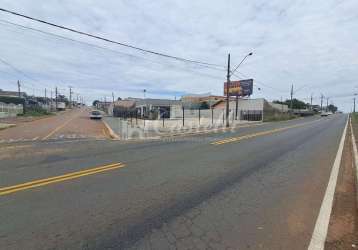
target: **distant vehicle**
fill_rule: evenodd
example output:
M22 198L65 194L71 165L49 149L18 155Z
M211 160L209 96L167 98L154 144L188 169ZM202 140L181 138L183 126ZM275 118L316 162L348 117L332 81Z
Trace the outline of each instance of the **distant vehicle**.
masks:
M57 110L62 111L66 109L66 105L65 102L58 102L57 105Z
M326 112L322 112L321 115L322 116L328 116L334 114L330 111Z
M90 119L102 119L102 115L100 111L96 110L92 111L90 113Z

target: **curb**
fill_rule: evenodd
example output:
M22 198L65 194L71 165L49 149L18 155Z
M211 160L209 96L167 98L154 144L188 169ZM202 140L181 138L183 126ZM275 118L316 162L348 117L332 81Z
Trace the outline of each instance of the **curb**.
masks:
M236 129L250 127L263 125L265 123L259 122L261 123L257 123L242 125L226 128L227 127L222 128L197 131L193 132L179 132L170 134L170 133L160 135L161 138L165 138L172 137L180 136L197 135L213 133L216 133L229 131L233 129ZM189 128L188 130L190 130Z
M355 167L356 173L356 193L358 194L358 152L355 138L352 123L351 118L350 116L350 121L351 137L352 141L353 155L353 163ZM357 203L358 201L358 195L357 196Z
M104 124L106 129L108 132L108 133L112 140L119 140L120 138L120 136L115 133L106 122L102 119L103 124Z

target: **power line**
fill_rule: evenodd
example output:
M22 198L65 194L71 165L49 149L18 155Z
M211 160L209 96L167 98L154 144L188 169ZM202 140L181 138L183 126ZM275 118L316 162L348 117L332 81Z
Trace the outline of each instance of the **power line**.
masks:
M24 29L26 29L44 34L58 38L75 42L89 46L105 50L123 55L134 58L146 60L152 63L158 64L170 68L177 68L181 70L186 71L193 74L197 74L202 76L207 77L214 79L220 79L221 81L221 77L215 76L208 74L194 71L186 68L180 67L176 65L166 64L162 62L151 60L147 58L122 52L108 48L78 40L59 35L49 32L44 31L26 26L18 24L3 20L0 20L0 24L3 23L8 24ZM198 65L201 67L218 70L223 70L213 66L203 65Z
M111 52L116 53L130 57L146 60L150 62L167 66L168 65L161 62L151 60L147 58L136 55L131 54L105 47L90 43L78 40L64 36L34 28L28 26L22 25L5 20L0 19L0 22L20 28L29 30L51 36L61 39L70 41L96 48L106 50ZM221 71L224 70L224 67L217 68L219 67L217 66L201 65L198 65L202 67ZM181 69L184 69L177 66L173 66Z
M0 57L0 62L1 62L9 67L15 71L19 74L28 79L38 84L40 84L38 81L39 80L37 80L32 77L31 77L28 75L23 71L16 67L12 64L5 60L1 58ZM43 84L40 85L43 85L47 87L51 88L50 86ZM32 87L32 89L36 89L34 88Z
M254 81L255 83L260 85L271 89L279 92L286 93L287 91L282 90L271 86L271 85L266 84L261 81L257 80L257 78L254 78ZM236 72L246 78L250 78L249 76L241 72ZM237 77L241 78L240 76L234 73L233 75Z
M141 48L136 46L121 42L120 42L107 38L85 32L72 28L50 22L22 14L2 8L0 8L0 11L4 12L24 18L37 22L68 31L75 33L93 38L107 42L115 44L136 50L147 53L153 54L155 55L173 59L180 61L198 64L202 65L217 66L221 67L223 65L214 64L200 61L196 60L188 59L176 56L170 55L155 51Z

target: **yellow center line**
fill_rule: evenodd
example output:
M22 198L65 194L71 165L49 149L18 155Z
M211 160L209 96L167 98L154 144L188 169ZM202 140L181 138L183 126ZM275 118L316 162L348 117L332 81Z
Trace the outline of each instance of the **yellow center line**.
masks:
M24 183L12 186L0 188L0 196L24 190L47 185L55 183L73 179L102 172L116 169L121 168L125 166L123 163L113 163L115 164L111 164L93 168L74 172L58 176L42 179L37 180Z
M49 134L42 138L42 140L45 140L52 136L52 135L64 127L70 122L76 118L77 118L77 115L75 115L75 116L71 118L59 126L57 127L49 133Z
M320 119L314 121L285 127L281 128L278 128L266 131L259 132L242 136L236 137L232 137L217 141L210 143L212 145L220 145L228 143L237 142L246 139L254 138L255 137L267 135L283 131L293 128L301 127L302 126L315 122L322 120Z

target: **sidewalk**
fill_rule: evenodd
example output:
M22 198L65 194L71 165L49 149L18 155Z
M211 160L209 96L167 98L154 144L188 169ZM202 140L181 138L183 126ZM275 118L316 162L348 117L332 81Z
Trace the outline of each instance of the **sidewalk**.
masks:
M2 123L0 123L0 130L12 127L16 126L16 124Z
M196 120L185 120L184 125L181 119L169 120L171 119L165 120L163 125L163 120L141 120L129 119L125 120L121 118L113 117L104 117L104 121L121 140L146 139L158 139L164 137L175 136L189 134L198 134L218 131L226 129L225 124L220 121L213 122L210 120L201 119L200 123ZM230 129L247 124L261 124L261 122L254 122L235 120L237 121L230 121Z

